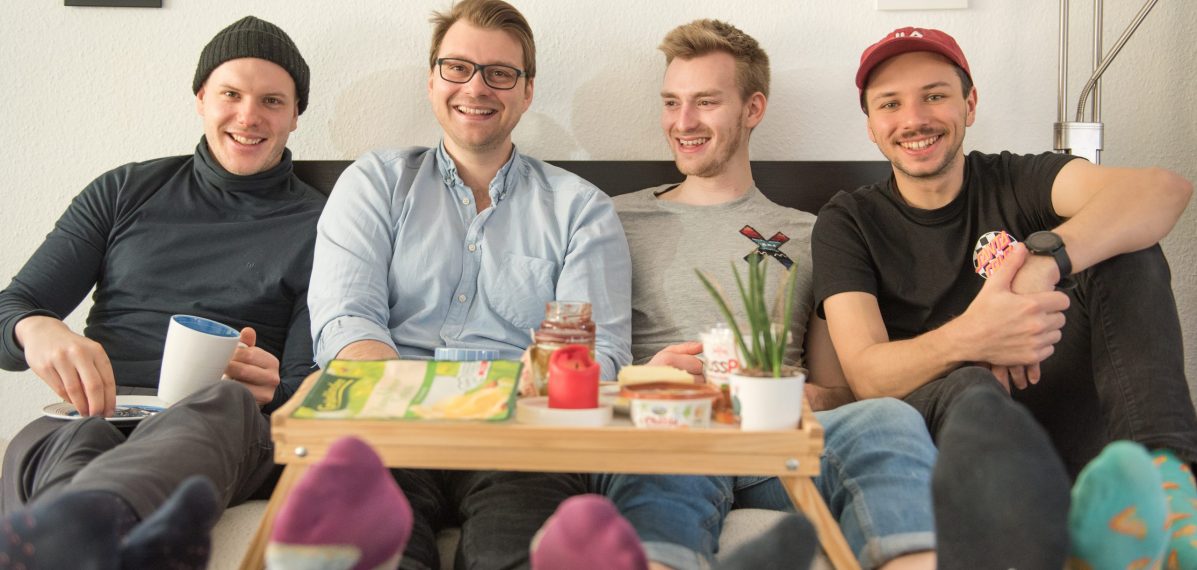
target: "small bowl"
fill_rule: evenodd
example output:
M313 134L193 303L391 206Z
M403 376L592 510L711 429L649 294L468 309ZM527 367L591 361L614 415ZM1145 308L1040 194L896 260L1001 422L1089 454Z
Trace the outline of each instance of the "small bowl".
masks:
M641 428L666 429L706 428L710 425L712 405L713 401L722 395L718 387L708 384L687 384L667 382L653 382L642 384L624 386L621 391L621 395L628 399L631 419L636 426Z

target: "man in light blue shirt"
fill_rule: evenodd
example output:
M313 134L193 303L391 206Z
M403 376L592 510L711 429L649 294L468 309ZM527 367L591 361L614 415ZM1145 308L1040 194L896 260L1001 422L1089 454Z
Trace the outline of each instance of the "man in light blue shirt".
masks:
M610 199L598 189L566 171L518 153L510 134L532 101L535 55L531 31L521 13L500 0L466 0L435 16L428 90L433 109L445 135L437 148L372 151L351 165L337 182L319 223L309 300L317 362L323 367L331 359L427 358L439 347L492 349L505 358L518 358L531 341L530 332L544 317L545 303L556 299L592 302L596 331L596 356L607 378L630 361L630 261L626 240ZM403 561L403 568L439 567L434 536L439 527L461 524L460 560L496 568L527 566L529 540L562 499L585 490L584 480L578 475L554 474L396 470L396 477L412 504L416 522Z
M333 358L428 358L439 346L498 350L502 358L518 359L544 316L545 303L554 299L591 301L596 328L596 354L605 378L613 378L619 366L630 362L630 266L625 238L608 196L575 175L519 153L507 138L507 157L486 185L474 190L466 181L449 129L439 147L375 150L360 158L343 173L321 218L310 301L317 362L324 365Z

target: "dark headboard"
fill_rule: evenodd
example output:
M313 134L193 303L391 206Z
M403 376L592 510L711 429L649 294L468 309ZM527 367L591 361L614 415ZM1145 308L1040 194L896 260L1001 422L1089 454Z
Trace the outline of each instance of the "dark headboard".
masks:
M849 190L887 178L891 172L889 163L882 161L757 161L752 163L754 179L761 191L774 202L814 213L834 194L841 190ZM672 161L548 161L553 164L579 175L610 195L614 196L657 185L680 182L683 178ZM297 176L326 194L330 193L337 178L351 161L301 161L295 161L294 169Z

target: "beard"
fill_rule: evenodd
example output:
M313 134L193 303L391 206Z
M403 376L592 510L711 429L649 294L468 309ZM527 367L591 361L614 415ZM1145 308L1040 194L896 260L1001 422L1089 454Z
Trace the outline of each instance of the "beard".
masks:
M962 147L963 139L956 139L954 146L947 149L939 163L929 170L915 172L901 161L902 156L900 150L895 152L895 156L890 161L894 168L906 176L913 179L934 179L945 175L953 165L958 156ZM936 133L929 129L920 129L915 134L923 136L930 136ZM940 140L936 144L942 144L947 133L940 133Z
M716 154L699 163L683 164L679 155L675 153L675 164L680 172L686 176L695 176L701 178L711 178L723 173L727 164L737 153L744 143L744 121L741 119L727 132L736 134L729 138L725 147L717 150Z

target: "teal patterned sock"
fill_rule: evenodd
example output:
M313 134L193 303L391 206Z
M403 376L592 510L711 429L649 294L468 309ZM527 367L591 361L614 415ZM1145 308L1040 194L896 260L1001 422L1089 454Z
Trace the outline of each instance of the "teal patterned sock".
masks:
M1168 513L1165 525L1169 540L1163 567L1167 570L1197 568L1197 488L1191 466L1181 460L1171 451L1164 449L1153 451L1154 462L1160 473L1163 490L1167 499Z
M1146 449L1132 442L1118 441L1107 446L1103 452L1083 469L1073 488L1069 524L1072 541L1070 568L1090 570L1119 570L1156 568L1162 560L1167 538L1164 528L1167 510L1159 473Z

